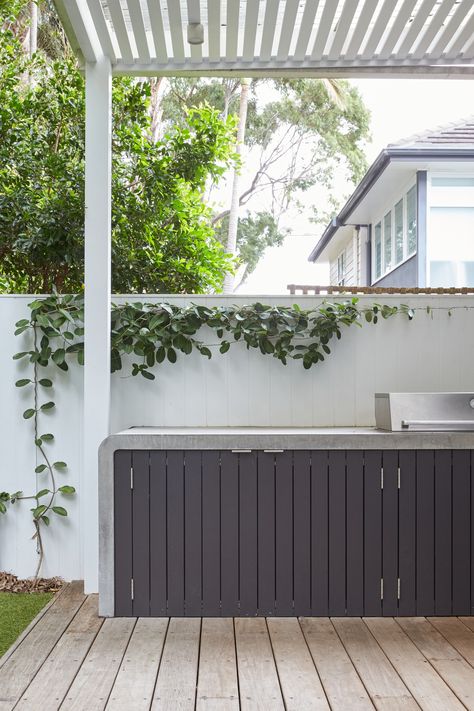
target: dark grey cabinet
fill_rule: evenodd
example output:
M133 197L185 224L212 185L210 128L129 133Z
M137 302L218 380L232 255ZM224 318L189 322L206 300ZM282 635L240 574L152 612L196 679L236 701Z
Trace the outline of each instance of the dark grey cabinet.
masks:
M469 450L375 451L223 451L172 450L166 451L116 451L114 469L115 615L130 616L292 616L469 615L474 613L474 468Z

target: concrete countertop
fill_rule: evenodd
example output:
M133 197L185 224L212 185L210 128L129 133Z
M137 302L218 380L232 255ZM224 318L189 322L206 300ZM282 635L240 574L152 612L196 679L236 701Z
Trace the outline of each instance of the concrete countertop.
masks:
M106 455L120 449L296 449L474 449L474 432L388 432L369 427L288 428L276 427L227 427L217 428L189 427L185 428L135 427L130 429L110 435L101 446L101 455Z

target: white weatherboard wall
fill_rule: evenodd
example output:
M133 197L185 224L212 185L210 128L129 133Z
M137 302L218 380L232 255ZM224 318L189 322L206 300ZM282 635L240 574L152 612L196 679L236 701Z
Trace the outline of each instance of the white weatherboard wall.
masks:
M131 377L124 371L112 377L112 432L138 425L175 426L361 426L373 424L373 396L375 391L474 391L474 296L433 296L424 297L376 296L360 297L359 304L404 302L421 309L412 323L400 316L372 325L366 323L343 330L343 339L332 343L333 351L325 363L305 372L300 362L291 362L285 367L276 360L237 343L225 356L217 354L210 360L194 353L190 356L179 355L177 365L163 364L156 369L157 380L153 382ZM65 579L82 578L81 527L80 506L87 508L87 500L81 499L82 427L82 369L74 363L67 375L53 368L55 387L52 396L57 405L56 411L41 415L41 430L55 433L54 458L68 461L69 472L57 476L78 488L78 496L68 499L69 518L55 517L50 529L45 531L46 560L43 575L62 575ZM30 405L28 389L16 389L13 382L24 375L27 363L12 361L12 354L29 346L24 337L13 336L14 322L26 316L31 296L2 296L0 300L0 327L2 335L0 354L0 432L1 453L0 490L35 490L35 476L42 487L42 475L35 475L36 454L32 439L32 421L23 421L22 412ZM18 503L6 516L0 516L0 568L25 577L34 573L36 558L29 512L30 502ZM241 304L256 302L290 305L296 301L305 309L322 302L318 297L163 297L141 298L150 301L166 300L174 303ZM445 310L426 314L426 305L438 307L456 307L450 317ZM217 340L209 333L209 343Z

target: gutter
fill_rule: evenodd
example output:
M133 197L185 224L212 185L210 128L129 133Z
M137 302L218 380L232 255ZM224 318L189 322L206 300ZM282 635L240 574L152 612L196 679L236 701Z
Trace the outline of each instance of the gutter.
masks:
M404 147L390 146L382 151L368 170L349 199L338 214L326 228L322 236L308 257L308 261L315 262L334 236L339 228L345 225L352 213L365 197L392 161L411 161L420 159L426 160L474 160L474 148L447 149L443 147Z

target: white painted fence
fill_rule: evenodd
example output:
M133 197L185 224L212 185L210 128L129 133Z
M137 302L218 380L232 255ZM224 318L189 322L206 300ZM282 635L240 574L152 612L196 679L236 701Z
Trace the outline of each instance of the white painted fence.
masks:
M112 432L136 425L181 426L360 426L373 424L373 394L377 391L471 391L474 387L474 297L455 296L379 297L365 296L360 298L360 305L378 302L392 304L403 302L420 309L411 323L400 315L377 324L346 329L341 340L332 342L333 352L324 363L305 371L300 361L291 362L285 367L277 360L237 344L225 355L216 354L210 361L196 353L189 356L179 355L176 365L163 364L156 369L157 379L153 382L121 372L112 376ZM68 500L69 518L56 517L45 536L46 557L43 573L71 579L82 577L80 507L87 507L87 501L81 500L82 390L82 371L74 364L67 375L53 369L55 411L41 415L41 430L55 433L54 458L68 461L69 471L57 476L78 488L77 496ZM32 420L24 421L21 414L30 404L28 388L16 389L13 383L29 369L27 363L12 361L12 354L28 346L24 336L13 336L14 322L28 315L31 296L0 296L0 437L1 447L0 490L31 492L35 490L35 476L42 489L42 474L35 475L36 455L32 439ZM26 577L34 572L36 557L28 501L22 501L5 516L0 516L0 568ZM296 301L304 308L320 303L321 297L162 297L146 297L148 301L164 300L183 304L191 301L208 304L263 302L289 306ZM426 314L426 305L436 307L432 314ZM445 310L454 307L451 317Z

